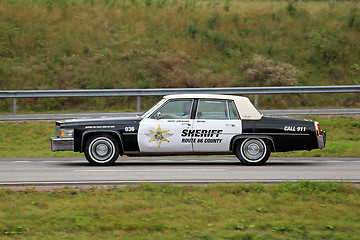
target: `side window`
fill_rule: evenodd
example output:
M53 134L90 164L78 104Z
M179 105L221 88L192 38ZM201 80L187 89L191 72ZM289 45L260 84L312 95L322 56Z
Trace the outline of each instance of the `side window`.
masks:
M226 100L211 100L201 99L200 101L199 99L198 109L196 117L198 119L212 119L223 120L228 119L228 115L227 108Z
M153 119L189 119L190 117L191 110L192 104L192 100L172 100L168 102L158 110L154 112L150 118Z
M230 119L233 120L240 120L239 114L236 107L234 102L232 101L228 101L229 111Z

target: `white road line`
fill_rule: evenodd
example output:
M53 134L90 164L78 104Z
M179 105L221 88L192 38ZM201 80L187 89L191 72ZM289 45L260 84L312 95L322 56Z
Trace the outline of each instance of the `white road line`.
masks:
M223 170L221 171L228 170L226 171L230 170L226 168L218 168L204 169L194 168L190 169L188 168L184 168L180 169L179 168L175 169L152 169L134 170L116 169L96 169L88 170L84 169L78 170L72 170L75 172L186 172L201 171L205 172L212 171L216 171Z
M318 161L303 161L299 160L299 162L315 162L322 163L320 162L333 163L345 163L343 162L350 163L348 162L353 163L360 163L360 161L355 161L357 160L351 161L353 160L334 160Z
M40 161L43 163L60 163L61 162L62 163L67 161L52 160L48 160L50 161ZM72 161L70 162L74 162L76 161ZM68 160L67 162L69 162Z

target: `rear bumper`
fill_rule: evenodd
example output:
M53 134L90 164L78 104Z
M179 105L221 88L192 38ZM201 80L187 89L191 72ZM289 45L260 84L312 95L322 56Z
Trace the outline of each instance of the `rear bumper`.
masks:
M63 138L51 137L50 139L51 147L51 151L74 151L74 139L72 138Z
M322 135L318 135L318 145L319 149L323 149L325 147L326 141L326 131L322 131Z

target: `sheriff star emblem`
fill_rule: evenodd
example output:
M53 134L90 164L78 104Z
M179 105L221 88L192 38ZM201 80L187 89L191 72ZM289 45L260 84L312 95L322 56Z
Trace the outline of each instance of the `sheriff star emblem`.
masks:
M159 148L161 144L163 141L170 142L168 141L170 140L166 139L174 134L169 133L170 130L162 130L159 123L159 125L157 129L153 131L154 130L150 130L149 129L150 133L145 133L145 135L151 138L149 142L155 141L158 145Z

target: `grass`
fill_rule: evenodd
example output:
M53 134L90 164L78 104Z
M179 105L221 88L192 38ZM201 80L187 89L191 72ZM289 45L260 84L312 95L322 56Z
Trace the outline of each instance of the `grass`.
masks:
M55 126L53 121L45 121L43 122L0 122L0 133L0 158L19 157L83 157L83 154L71 152L51 152L49 138L55 135ZM359 120L355 118L313 118L313 120L319 121L322 129L327 131L327 141L325 149L321 150L304 151L300 151L281 153L274 153L270 156L285 157L360 157L360 127Z
M84 155L72 152L51 152L50 147L50 143L49 138L54 136L55 132L55 126L53 121L47 121L43 122L0 122L0 129L4 132L0 137L0 155L2 158L15 157L79 157Z
M27 89L86 89L188 87L272 86L281 85L348 85L360 83L359 55L360 29L359 1L324 2L326 1L291 3L283 1L185 0L80 0L62 1L36 0L0 0L0 85L2 90ZM33 111L37 112L88 108L101 110L105 108L123 108L136 109L136 100L131 98L63 99L29 99L19 100L19 111ZM313 107L344 106L359 107L359 95L351 94L344 99L343 95L279 96L260 98L260 106L267 108L280 106L287 107ZM12 101L0 99L0 112L11 112Z
M39 191L30 188L20 191L14 191L10 189L0 189L0 238L5 239L358 239L360 235L360 192L358 187L336 183L289 182L275 185L251 184L216 184L205 186L156 185L149 183L142 183L138 186L112 187L98 189L94 188L79 190L72 188L65 188L52 191Z

